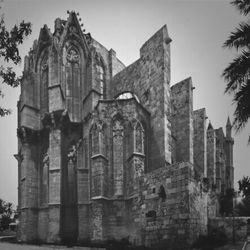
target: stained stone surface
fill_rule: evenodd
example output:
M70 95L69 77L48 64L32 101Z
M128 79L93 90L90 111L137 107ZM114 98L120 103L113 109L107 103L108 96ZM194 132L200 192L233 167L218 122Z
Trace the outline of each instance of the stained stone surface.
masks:
M56 19L54 33L46 25L41 29L39 37L26 57L20 99L18 103L18 151L16 155L18 162L18 210L20 217L20 223L18 229L18 239L22 241L35 241L53 243L116 240L128 239L134 245L153 245L161 240L168 240L188 244L193 242L199 235L207 233L208 219L218 216L218 194L233 186L233 141L230 121L227 122L225 137L222 128L216 129L207 125L205 109L193 111L193 92L192 79L188 78L170 87L170 38L165 25L141 46L139 59L127 67L118 59L113 49L108 50L87 33L82 33L75 12L70 12L67 20Z

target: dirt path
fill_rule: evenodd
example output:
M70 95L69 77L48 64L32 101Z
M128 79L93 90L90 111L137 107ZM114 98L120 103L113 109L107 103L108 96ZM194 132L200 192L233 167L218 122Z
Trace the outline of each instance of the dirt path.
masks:
M79 247L75 247L57 246L47 246L43 245L39 246L23 244L18 244L10 243L0 242L0 250L50 250L57 249L78 250L103 250L105 249L97 248Z

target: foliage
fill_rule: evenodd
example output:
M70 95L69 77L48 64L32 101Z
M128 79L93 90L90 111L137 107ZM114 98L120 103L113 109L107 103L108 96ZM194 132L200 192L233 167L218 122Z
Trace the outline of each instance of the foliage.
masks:
M224 215L229 216L229 214L232 214L233 210L233 199L235 196L235 192L233 188L228 188L230 189L227 189L225 194L220 196L220 211L221 215Z
M234 126L236 129L238 131L243 128L246 124L250 116L250 103L249 99L250 95L250 37L250 19L246 22L241 22L238 27L233 31L225 42L223 46L229 48L235 48L238 54L230 64L224 70L222 75L227 83L225 91L226 93L233 94L233 102L237 105L234 114ZM250 10L250 4L249 0L235 0L231 2L239 11L242 15L249 16ZM250 143L250 137L249 140Z
M21 58L19 54L19 48L18 50L19 45L23 43L25 37L31 34L31 23L22 21L20 24L16 25L9 30L6 28L3 14L0 18L0 57L7 63L13 62L16 66L21 62ZM12 67L4 67L2 64L0 67L0 76L2 79L2 83L14 87L20 86L21 77L17 77L16 73L12 69ZM4 116L10 114L10 110L2 107L0 107L0 116ZM3 97L3 94L0 88L0 97Z
M247 177L243 176L245 177L241 178L243 179L238 181L239 187L239 192L243 194L241 195L244 197L250 196L250 179L247 175Z
M243 198L241 202L237 205L236 209L239 216L250 216L250 179L247 175L245 178L245 176L242 178L243 179L238 181L239 187L239 193L241 193Z
M241 202L238 204L237 204L236 208L236 212L238 216L250 216L250 196L243 198Z
M2 230L8 229L9 225L9 224L12 220L12 215L13 215L15 211L14 212L13 204L9 202L5 202L4 200L0 199L0 226Z

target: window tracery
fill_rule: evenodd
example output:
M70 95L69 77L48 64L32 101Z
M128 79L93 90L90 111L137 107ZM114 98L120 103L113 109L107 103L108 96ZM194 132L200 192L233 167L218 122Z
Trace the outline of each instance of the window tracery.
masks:
M41 62L41 68L40 75L41 73L40 84L40 93L41 91L40 108L42 113L48 111L48 53L47 55L46 53Z
M69 113L70 118L74 121L79 121L80 117L80 108L81 86L81 58L79 50L75 46L71 45L67 42L63 50L63 59L62 59L64 70L64 85L66 100L66 107Z

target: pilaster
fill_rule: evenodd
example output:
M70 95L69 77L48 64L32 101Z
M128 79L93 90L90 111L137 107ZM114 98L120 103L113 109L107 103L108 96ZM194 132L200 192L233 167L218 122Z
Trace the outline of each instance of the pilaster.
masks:
M37 144L39 136L38 132L23 126L17 129L17 133L21 144L20 151L16 158L18 159L19 163L19 196L20 194L19 200L20 224L19 230L20 232L20 241L31 241L37 238L37 230L38 217L37 213L38 205L38 168L39 164L37 160L38 158L38 146Z

